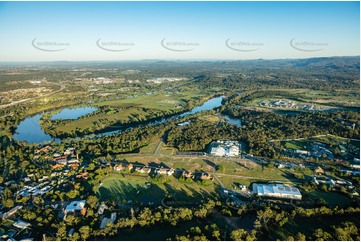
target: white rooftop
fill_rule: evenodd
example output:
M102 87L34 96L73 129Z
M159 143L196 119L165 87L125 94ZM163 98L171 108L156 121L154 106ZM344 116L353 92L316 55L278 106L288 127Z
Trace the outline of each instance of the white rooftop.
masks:
M281 184L260 184L254 183L253 186L253 193L262 196L276 197L285 198L298 199L302 199L302 195L299 190L298 188Z
M16 222L13 224L14 227L22 229L25 228L29 227L31 224L27 222L20 220Z
M78 210L78 211L83 209L85 205L86 201L84 200L78 200L80 201L75 201L71 202L68 206L67 204L65 211L68 212L73 212Z

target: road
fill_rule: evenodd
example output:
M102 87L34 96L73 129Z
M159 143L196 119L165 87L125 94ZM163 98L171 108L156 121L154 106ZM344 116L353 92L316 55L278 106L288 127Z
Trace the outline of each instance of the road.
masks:
M36 97L24 99L16 101L13 102L8 104L0 105L0 109L5 108L11 106L13 106L17 104L30 101L40 98L52 95L56 93L60 92L65 89L65 85L60 85L60 89L56 91L49 93Z
M158 155L158 153L160 149L161 148L163 143L165 143L165 141L167 137L169 131L166 131L160 140L155 150L153 155L156 155L154 156Z

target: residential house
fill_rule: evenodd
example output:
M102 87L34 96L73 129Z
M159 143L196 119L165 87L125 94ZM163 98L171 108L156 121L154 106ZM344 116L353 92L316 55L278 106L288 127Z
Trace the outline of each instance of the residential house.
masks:
M136 172L141 172L141 171L143 167L141 166L136 166L135 169Z
M77 159L73 159L66 162L69 164L74 164L79 163L79 160Z
M73 155L75 151L75 149L76 148L70 147L69 148L68 147L64 153L64 155L68 156L69 155Z
M70 164L70 167L74 170L78 168L79 166L79 164L77 163L74 163Z
M147 167L145 167L145 166L141 168L140 173L145 173L149 174L151 172L151 168Z
M57 163L64 163L65 161L65 165L67 161L67 157L65 156L60 156L53 159L53 161L55 161Z
M84 172L84 173L77 175L76 178L81 179L85 179L85 181L88 177L89 173L88 172Z
M108 206L104 204L100 204L102 205L99 205L97 213L100 215L102 215L104 213L105 209L108 209Z
M160 175L164 175L168 173L169 169L165 168L158 168L157 170L156 168L156 173Z
M36 154L42 153L45 153L52 149L52 147L48 145L40 149L38 149L34 152L36 152Z
M174 174L175 170L176 169L171 168L171 169L167 171L167 175L170 176Z
M117 220L116 219L117 216L115 212L112 213L110 218L105 218L101 221L100 228L100 229L104 229L109 222L112 223L113 223Z
M213 178L211 174L204 172L202 172L200 178L202 180L213 180Z
M188 178L193 178L194 177L193 173L185 170L182 170L181 173L181 177Z
M24 229L30 227L31 225L30 223L20 220L19 220L13 224L13 226L20 229Z
M19 210L23 207L21 206L17 206L11 209L7 212L3 214L2 218L5 219L6 219L13 215Z
M55 170L56 169L60 169L64 167L66 165L64 164L56 164L52 166L51 169Z
M4 183L5 186L9 186L16 183L15 182L14 180L11 180Z
M121 163L119 164L114 165L114 168L112 168L116 171L120 171L124 170L127 166L125 164Z
M85 206L86 202L86 200L80 200L78 201L74 201L67 205L64 211L65 214L70 213L79 212L83 215L85 214L86 210Z

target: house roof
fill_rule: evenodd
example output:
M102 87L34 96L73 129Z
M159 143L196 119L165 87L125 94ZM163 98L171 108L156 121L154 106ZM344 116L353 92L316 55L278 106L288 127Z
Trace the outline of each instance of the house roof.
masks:
M68 206L67 204L65 211L68 212L72 212L78 210L82 210L84 208L86 201L84 200L78 200L80 201L75 201L71 202Z
M27 222L20 220L16 222L13 224L14 227L22 229L25 228L29 227L31 224Z

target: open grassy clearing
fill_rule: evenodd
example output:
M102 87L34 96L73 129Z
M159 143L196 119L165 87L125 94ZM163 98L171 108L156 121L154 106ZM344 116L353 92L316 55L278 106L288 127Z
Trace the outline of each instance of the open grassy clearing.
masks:
M310 146L311 141L307 140L295 140L291 141L284 141L280 143L287 149L307 150L311 147Z
M156 149L158 144L160 140L161 139L155 139L155 141L151 143L144 147L140 148L139 153L147 155L152 155Z
M163 144L158 153L159 155L164 156L171 156L175 153L177 149L176 148L168 147L164 147L164 144Z
M222 173L241 176L254 177L260 178L277 180L278 179L285 179L285 176L283 171L279 169L275 168L269 168L265 167L262 171L262 166L258 164L248 160L236 161L224 159L221 160L223 161L218 161L218 163L223 167L216 172L218 173Z
M198 105L209 98L211 94L197 89L188 89L183 92L175 92L165 91L147 95L141 95L136 97L124 99L107 101L91 104L88 106L101 107L105 107L105 109L82 117L78 119L67 121L65 126L58 125L52 128L57 133L73 133L77 130L83 130L87 132L91 132L109 127L115 124L118 125L119 123L126 124L128 123L145 121L152 118L160 117L174 113L179 112L188 104Z
M138 117L142 116L144 117L150 114L149 110L145 111L140 109L126 109L116 113L109 112L106 115L102 114L89 115L83 118L76 119L69 122L64 126L58 126L54 128L59 132L64 131L62 132L70 133L75 130L79 129L84 130L89 129L93 129L97 130L99 126L99 128L104 128L108 125L103 125L101 121L104 121L110 125L118 121L127 122L136 121ZM156 109L153 114L157 115Z
M209 94L203 91L196 88L191 89L182 87L182 91L162 91L152 94L145 95L145 94L136 97L118 100L115 100L100 102L92 105L97 106L106 106L118 108L121 107L128 107L145 108L154 109L167 110L176 108L180 105L191 100L205 100Z
M216 195L215 191L216 185L212 184L204 186L193 181L187 182L181 182L172 176L163 176L164 181L156 181L146 174L123 172L119 172L119 174L112 173L102 180L102 185L95 189L97 194L101 199L112 199L117 202L124 203L131 201L136 203L151 204L157 204L167 195L171 195L174 201L199 202L211 196L215 196ZM151 186L147 189L146 182L150 182Z
M228 189L237 189L235 188L239 186L237 185L245 185L248 187L249 187L251 183L259 181L260 180L255 179L239 178L226 176L218 175L217 176L225 186Z
M164 156L147 156L135 155L131 155L125 154L127 155L121 155L117 156L118 161L124 159L130 162L137 162L146 165L154 166L155 164L158 166L162 166L166 168L174 168L185 169L189 171L196 171L194 170L209 172L213 172L214 170L212 165L205 159L200 158L196 157L184 157L178 156L180 157Z
M328 205L335 206L337 205L342 206L350 205L352 202L352 200L345 196L335 192L325 192L317 190L309 193L308 192L308 197L313 200L318 199L324 199Z
M262 170L262 166L250 160L228 159L224 158L202 157L174 156L165 154L163 155L145 155L145 156L138 154L125 154L117 156L118 161L124 159L130 162L138 162L143 164L152 166L152 165L156 164L163 167L185 169L189 171L195 171L195 170L213 173L215 165L220 165L220 167L216 172L220 177L222 173L225 174L238 176L243 179L252 179L250 178L258 179L286 181L290 180L294 181L298 180L293 174L313 176L314 175L313 171L304 168L290 169L285 168L279 169L275 167L270 168L265 166ZM153 153L150 148L149 153Z
M153 109L167 110L176 108L180 103L180 99L174 96L167 95L163 94L154 94L152 95L146 95L138 96L133 98L118 100L107 101L101 102L93 105L96 106L108 106L117 108L122 107L148 108Z
M330 92L316 90L304 89L276 89L278 90L267 91L264 97L260 98L256 98L245 104L251 106L259 106L259 102L270 99L289 99L294 101L297 103L309 103L316 104L323 108L331 108L334 106L353 106L357 107L360 105L359 98L359 91L355 90L351 91L337 90ZM281 91L283 93L276 93ZM273 95L270 93L274 93Z
M215 115L204 115L206 116L202 116L198 118L198 119L207 121L215 123L219 123L220 121L220 120L219 116Z

